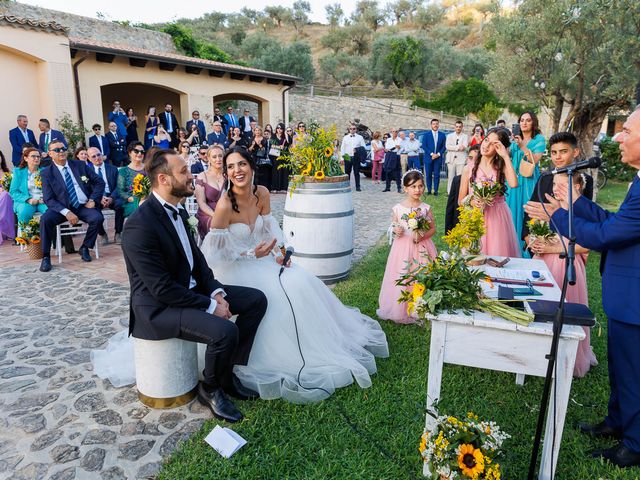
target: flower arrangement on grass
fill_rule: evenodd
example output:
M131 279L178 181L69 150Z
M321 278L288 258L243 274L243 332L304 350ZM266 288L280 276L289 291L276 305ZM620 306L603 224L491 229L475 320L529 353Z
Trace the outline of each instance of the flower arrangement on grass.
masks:
M472 196L481 202L484 206L492 206L495 196L504 195L506 189L504 184L496 182L491 179L483 179L480 183L474 182L471 184L472 190Z
M27 222L19 222L20 233L15 239L18 244L23 245L27 245L32 244L36 245L41 243L40 234L40 221L39 217L34 217Z
M134 196L140 199L146 198L149 194L151 189L150 180L147 176L139 172L134 178L132 184L131 191Z
M548 222L540 220L535 219L531 219L528 223L529 233L529 244L537 240L541 240L547 243L556 243L558 240L556 233L552 231Z
M308 134L304 136L278 158L283 162L278 168L287 168L292 172L293 176L291 181L292 193L298 185L306 181L321 181L327 177L339 176L343 174L339 163L334 154L334 146L336 139L336 129L335 125L328 129L324 129L312 123L309 127Z
M426 464L432 479L436 480L448 480L468 478L474 480L501 480L501 465L495 459L502 454L501 448L504 442L511 435L505 434L495 422L479 421L479 417L470 411L465 418L461 419L451 416L436 416L436 427L431 431L426 432L422 435L419 450L423 460Z
M11 184L13 176L11 172L5 172L2 177L0 185L1 185L4 190L8 192L10 189Z
M462 205L458 208L459 212L459 223L445 235L444 240L453 252L469 253L473 255L479 255L481 248L480 240L486 232L483 213L480 209L466 205Z

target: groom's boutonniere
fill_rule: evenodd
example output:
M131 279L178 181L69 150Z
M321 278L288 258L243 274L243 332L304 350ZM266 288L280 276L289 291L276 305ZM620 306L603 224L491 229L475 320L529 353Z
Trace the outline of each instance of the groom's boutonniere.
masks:
M83 183L87 183L88 181L88 177L84 176L81 176L80 178Z
M188 220L186 221L186 225L189 232L195 237L197 233L198 219L194 216L189 216Z

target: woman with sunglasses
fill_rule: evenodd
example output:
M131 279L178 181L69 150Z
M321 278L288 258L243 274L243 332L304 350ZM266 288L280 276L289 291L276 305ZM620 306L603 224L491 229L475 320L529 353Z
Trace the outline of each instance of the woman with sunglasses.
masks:
M48 209L43 199L41 173L41 155L37 148L29 148L23 151L22 158L20 163L13 173L13 177L10 189L10 194L13 200L13 209L18 219L18 222L29 222L36 212L43 213Z
M124 203L124 216L125 220L130 215L138 208L140 199L132 193L134 178L139 174L147 175L144 170L144 158L145 150L142 143L138 142L131 142L128 147L128 151L130 163L126 166L119 168L118 175L118 191Z
M240 147L248 148L248 143L246 137L242 136L241 128L235 127L229 130L229 144L228 149Z
M272 136L269 151L269 156L272 161L273 166L272 181L272 188L274 193L286 192L288 188L290 169L286 167L282 168L280 167L287 164L278 158L287 153L293 139L285 133L285 127L283 123L277 124L275 134Z
M306 126L303 122L299 122L294 136L293 138L292 145L296 145L297 143L302 141L306 138L308 134L306 131Z
M195 195L198 205L198 210L196 214L198 221L198 231L201 238L205 237L209 230L216 206L224 190L225 178L223 174L223 162L224 150L221 145L212 145L206 153L209 169L198 174L195 181Z
M190 146L189 142L183 140L183 141L179 143L178 151L178 155L189 165L191 165L191 155Z

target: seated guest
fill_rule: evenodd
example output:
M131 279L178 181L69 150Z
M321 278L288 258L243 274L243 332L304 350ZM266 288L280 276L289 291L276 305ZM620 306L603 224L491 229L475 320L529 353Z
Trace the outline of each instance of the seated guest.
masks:
M6 192L0 183L0 244L2 244L4 238L10 239L14 238L15 229L13 211L13 202L9 192ZM9 171L5 158L2 152L0 150L0 178ZM12 186L15 181L15 176L12 183Z
M104 192L101 200L97 205L98 210L109 209L115 211L115 233L114 240L116 244L121 244L121 233L123 228L124 218L123 200L118 191L118 169L110 164L104 162L104 158L98 149L94 147L90 147L87 153L95 172L105 182ZM102 240L103 245L109 242L108 235L104 228L104 224L101 225L98 233Z
M204 146L200 146L197 159L192 163L190 169L192 174L196 175L207 170L209 166L208 162L207 153L207 146L202 145Z
M132 193L133 185L133 181L137 174L141 174L146 175L143 164L145 152L142 142L132 142L128 147L129 158L130 162L127 166L121 167L118 172L118 182L117 191L121 198L123 205L123 217L125 219L135 211L139 205L140 199Z
M53 164L41 172L44 201L48 208L40 220L40 231L43 257L39 271L47 272L51 270L50 251L51 245L55 235L56 226L66 221L75 226L79 220L88 225L87 232L79 250L82 260L86 262L92 261L88 249L94 248L99 228L103 221L103 216L96 208L96 204L101 200L104 189L104 182L92 169L82 162L74 160L67 160L67 149L62 142L54 139L49 146L49 154L52 158Z
M223 148L226 148L228 146L229 142L226 135L224 133L222 127L222 123L219 121L214 121L213 126L213 132L207 136L207 142L209 146L217 144L222 145Z
M231 148L241 147L248 148L251 142L250 143L251 138L247 138L243 136L239 127L234 127L229 130L229 136L228 145L227 149L233 149Z
M195 110L192 113L192 120L189 120L186 124L186 128L187 132L192 132L192 126L195 125L198 130L198 135L203 141L206 137L206 130L204 122L200 119L200 115L199 111Z
M191 138L191 145L195 147L199 147L201 144L206 142L206 137L201 137L198 129L196 125L194 123L191 127L190 134L189 138Z
M165 130L163 125L158 125L157 129L157 133L153 139L153 145L165 149L172 148L170 147L172 140L171 134Z
M224 150L220 145L213 145L208 148L206 155L209 167L207 170L198 174L195 181L195 194L198 205L198 210L196 214L198 221L198 231L201 238L205 237L209 230L211 221L218 201L224 190L225 178L223 171L223 160Z
M117 167L123 166L126 162L127 158L126 148L126 137L122 137L118 132L118 128L115 122L109 122L109 132L106 136L109 144L109 155L106 156L112 164Z
M87 148L81 146L76 149L74 153L73 158L76 160L81 161L87 164L89 163L89 158L87 150ZM98 148L96 147L89 147L92 148ZM100 152L99 148L97 152Z
M191 148L189 143L185 141L183 141L179 143L178 148L178 154L187 164L188 165L192 163L191 158Z
M45 118L39 119L39 128L41 132L39 138L38 147L42 155L41 164L43 168L48 166L51 164L51 160L48 156L49 145L52 139L58 139L62 141L66 147L69 147L62 132L51 129L50 122Z
M177 131L178 145L182 143L187 143L191 146L193 142L193 139L196 134L193 131L189 132L183 128L179 128Z
M89 146L98 148L103 155L108 158L110 154L109 142L105 136L101 134L102 127L98 124L93 124L92 128L94 135L89 138Z
M36 138L33 131L27 128L28 124L28 120L26 115L17 115L17 127L9 131L9 139L12 146L12 162L14 166L18 166L22 158L23 143L30 143L37 146Z
M43 198L41 168L41 155L37 148L28 148L23 153L23 157L18 167L13 172L13 177L10 190L10 194L13 200L13 210L18 218L18 222L29 222L36 212L44 213L47 209Z

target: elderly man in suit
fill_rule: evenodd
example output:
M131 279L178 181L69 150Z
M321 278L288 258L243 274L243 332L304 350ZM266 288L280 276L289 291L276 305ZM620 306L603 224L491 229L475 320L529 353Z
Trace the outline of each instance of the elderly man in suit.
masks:
M39 129L41 132L39 139L38 146L42 155L41 165L45 167L50 165L51 159L48 157L49 145L53 139L61 140L68 149L68 144L64 137L63 133L57 130L51 129L49 119L43 118L39 120Z
M243 386L232 372L234 364L244 365L248 360L258 326L267 308L267 299L263 293L252 288L224 285L216 280L187 225L188 215L181 203L182 199L194 195L193 177L186 162L172 150L158 150L144 165L153 189L151 195L129 218L124 229L122 246L131 288L131 295L129 331L134 337L150 340L177 338L206 344L204 380L198 387L198 400L210 409L216 417L231 422L241 421L243 416L226 394L242 399L255 398L258 394ZM238 315L235 322L228 320L234 314Z
M38 145L33 131L27 128L28 126L28 119L26 115L17 115L17 127L13 128L9 133L9 138L12 148L12 162L15 168L20 164L22 157L22 148L24 143L30 143L35 146Z
M229 144L228 137L224 134L221 122L217 121L214 121L213 126L213 131L207 137L207 144L210 146L216 144L222 145L226 149Z
M439 188L440 176L440 171L445 153L446 149L446 137L443 133L439 131L439 119L431 119L431 132L424 133L423 140L425 171L427 194L431 194L433 184L433 192L437 197Z
M96 147L90 147L87 152L90 161L93 166L95 173L105 182L104 192L100 201L96 206L99 210L110 209L115 212L115 231L114 240L116 244L121 244L121 237L124 221L124 215L123 200L118 190L118 168L104 162L104 157ZM108 235L102 223L98 233L102 240L103 245L109 243Z
M637 299L640 289L640 172L634 178L632 185L618 211L614 213L605 210L579 193L575 186L565 185L558 189L556 198L546 194L546 207L560 234L568 238L568 225L567 196L568 188L573 188L574 215L573 232L578 244L590 249L602 252L600 269L602 276L602 303L604 311L608 318L608 364L610 391L607 417L597 424L580 424L580 430L594 437L612 437L620 441L611 448L592 451L592 456L601 457L613 464L623 468L640 465L640 338L640 304ZM640 171L640 107L628 117L616 140L620 145L621 161ZM545 220L550 219L538 202L528 202L524 208L530 217Z
M108 158L110 155L109 141L107 139L101 132L102 128L100 124L94 124L92 127L92 131L95 132L93 136L89 137L89 146L98 148L103 155Z
M167 133L171 136L171 140L170 144L173 149L178 145L177 134L179 128L179 124L176 116L173 112L173 108L171 104L167 103L163 112L158 115L160 122L163 126Z
M198 110L194 110L192 113L192 119L186 123L186 128L187 132L192 132L192 125L196 125L199 134L199 138L203 141L206 137L206 130L204 122L200 118L200 114Z
M223 131L226 136L227 132L227 121L225 117L221 113L221 112L220 108L216 106L215 108L214 106L214 114L212 118L212 122L215 124L215 122L220 122Z
M120 167L125 165L128 160L126 138L119 135L117 130L117 126L115 122L109 122L109 131L106 136L109 146L109 154L106 156L115 167Z
M104 181L95 173L94 169L81 161L67 160L67 149L61 141L55 140L49 145L49 154L53 161L52 165L41 172L43 197L48 209L41 217L40 224L41 241L43 257L40 268L42 272L51 271L50 250L56 226L67 221L73 226L81 221L88 225L87 232L79 251L83 261L88 262L92 261L88 250L94 247L98 232L103 220L102 214L96 209L96 205L101 201L104 190Z

